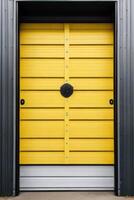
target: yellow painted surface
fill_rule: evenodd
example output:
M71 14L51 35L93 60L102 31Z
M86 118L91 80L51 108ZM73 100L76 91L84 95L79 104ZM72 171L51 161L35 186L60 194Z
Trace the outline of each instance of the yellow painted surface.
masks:
M64 32L63 30L59 31L61 30L26 30L28 31L24 30L21 33L20 38L21 38L20 40L20 44L42 44L40 45L45 44L64 44Z
M59 91L21 91L20 94L20 98L26 99L25 100L25 105L20 107L63 107L64 105L64 98L60 95Z
M88 30L89 32L89 33L93 30L98 30L96 31L105 30L105 31L112 30L113 32L113 24L109 23L71 23L70 26L70 30Z
M60 86L64 84L64 79L62 78L53 78L52 80L49 78L50 79L46 78L35 78L37 79L29 78L21 78L20 80L20 84L21 90L59 90L60 87L62 87Z
M113 58L113 46L111 45L88 45L90 46L86 45L81 45L79 46L70 46L70 58Z
M64 33L63 29L59 30L23 30L21 33L20 45L21 44L64 44ZM113 44L113 34L112 30L99 30L101 31L95 30L91 30L89 33L89 30L76 30L70 32L70 44L109 44Z
M23 151L64 151L64 139L21 139L20 146L20 150Z
M40 77L46 77L44 78L53 77L64 77L64 59L21 59L20 62L20 76L23 77L35 77L33 78Z
M64 164L64 152L52 152L48 151L50 152L20 152L20 164L57 164L61 163Z
M70 139L70 151L113 151L114 149L114 144L113 139Z
M114 150L114 146L113 139L70 139L69 143L70 147L70 151L112 151ZM23 151L64 151L64 139L21 139L20 146L20 150Z
M21 121L20 124L20 138L64 138L64 121L47 121Z
M93 79L89 78L70 78L70 82L72 86L73 84L74 89L77 90L113 90L113 79L111 78L91 78Z
M63 77L64 79L64 59L41 59L37 58L39 59L21 59L20 62L20 76L23 77L46 77L44 78L53 77ZM70 59L69 64L70 66L69 71L70 77L84 77L82 78L89 77L89 78L96 77L113 77L113 60L111 59ZM81 71L81 67L82 65L82 69Z
M69 100L68 98L64 98L64 109L65 107L64 114L64 134L65 132L64 141L64 149L65 155L64 160L65 158L65 164L69 164L70 144L69 132L70 130L70 113ZM64 24L64 32L65 30L64 39L64 44L65 42L64 47L65 45L64 58L65 62L64 63L64 67L65 71L64 80L65 83L69 83L70 82L69 71L69 61L70 57L69 59L70 49L70 31L69 24Z
M74 93L69 99L68 103L70 107L111 107L108 100L113 98L113 92L111 91L75 91ZM20 107L64 107L64 97L62 96L61 95L59 91L21 91L20 93L20 97L24 99L25 99L25 105Z
M64 121L47 121L47 124L46 121L21 121L20 126L20 137L23 138L64 138ZM70 121L70 138L112 138L114 137L113 132L113 128L114 126L112 121L78 121L80 122L74 121ZM82 131L82 135L81 133Z
M62 45L43 45L45 46L41 45L21 45L20 48L20 58L64 58L64 46Z
M63 58L64 56L64 46L62 45L35 45L21 45L20 50L20 57L23 58ZM70 58L113 58L113 46L107 46L99 45L101 46L95 45L96 46L92 45L87 46L82 45L78 47L76 46L70 46Z
M21 120L25 120L29 119L33 120L37 119L38 120L64 120L64 116L65 110L63 109L58 108L56 109L44 109L46 108L34 109L30 108L28 109L21 109L20 112L20 118ZM81 120L79 119L86 120L113 120L113 109L91 109L87 108L85 109L70 109L70 115L69 119L72 120Z
M37 79L29 78L21 78L20 80L20 84L21 90L59 90L62 84L63 86L64 82L64 79L62 78L52 78L54 79L46 78L35 78ZM73 85L75 91L76 90L113 90L113 79L111 78L85 78L70 78L70 84Z
M113 77L113 59L98 59L100 58L94 59L82 59L78 58L80 59L70 59L70 77L84 77L82 78L88 77L92 78L93 77Z
M41 120L53 120L51 119L56 120L64 120L64 109L35 109L29 108L31 109L20 109L20 119L23 120L31 119L32 121L33 119L36 120L34 119Z
M113 105L109 105L109 100L113 98L113 90L114 86L113 82L114 68L114 43L113 24L98 24L94 23L90 24L65 24L61 23L57 24L41 23L22 23L20 26L20 98L25 100L25 104L20 106L20 164L114 164L114 124ZM60 93L60 87L66 82L74 86L74 91L71 97L65 99Z
M60 23L21 23L20 25L20 29L21 31L24 30L64 30L64 24ZM107 27L111 26L109 23ZM20 33L21 35L21 32Z
M21 152L20 155L20 164L65 164L64 157L64 152ZM113 164L114 162L114 153L112 152L75 152L70 152L70 156L69 161L71 164L108 164Z
M71 152L70 155L70 163L75 164L113 164L114 162L114 152L97 152L93 151L95 152Z
M113 97L113 92L111 91L75 91L75 92L70 98L70 99L69 103L70 107L97 107L95 108L100 107L111 107L111 105L109 103L109 99L112 99Z
M79 119L80 121L80 119L85 120L113 120L113 109L92 109L86 108L88 109L70 109L70 120L75 120Z
M70 121L70 138L114 138L114 126L113 121L97 121L93 120L95 121Z
M90 44L94 45L99 44L105 45L103 44L113 44L113 33L111 29L111 31L107 30L109 31L101 30L102 31L95 30L91 30L89 33L89 30L74 30L76 31L71 31L70 36L70 44Z

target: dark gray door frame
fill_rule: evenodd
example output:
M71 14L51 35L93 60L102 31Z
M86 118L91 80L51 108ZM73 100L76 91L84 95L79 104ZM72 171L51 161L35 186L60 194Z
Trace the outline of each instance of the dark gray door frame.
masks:
M18 139L19 135L17 122L17 117L18 113L17 108L19 103L18 96L16 93L18 85L17 72L18 74L18 62L16 62L18 57L17 37L18 27L18 3L23 1L27 2L27 0L0 0L0 44L2 48L0 50L0 67L1 73L0 88L1 86L0 95L0 144L0 194L3 196L17 195L19 192L19 172L18 157L19 144ZM131 30L134 31L134 25L130 19L134 18L134 16L130 16L131 4L133 0L91 0L91 2L115 2L116 8L116 46L116 73L117 77L116 86L117 91L116 102L117 112L115 113L116 121L116 163L115 178L116 176L115 185L116 189L115 191L117 195L134 195L134 175L133 171L134 161L134 156L133 117L133 79L134 68L133 70L132 66L134 63L132 54L134 50L134 45L131 44ZM57 2L68 1L72 1L70 0L60 0ZM36 0L28 0L32 2ZM71 0L76 2L78 0ZM52 0L45 0L50 1Z

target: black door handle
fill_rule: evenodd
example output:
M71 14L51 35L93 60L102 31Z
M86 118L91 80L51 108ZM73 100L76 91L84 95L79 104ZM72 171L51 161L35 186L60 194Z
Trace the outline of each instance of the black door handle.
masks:
M20 100L21 105L24 105L25 104L25 100L23 99Z
M110 105L113 105L114 104L114 100L112 99L109 100Z
M73 86L67 83L66 83L62 85L60 89L60 92L62 96L66 98L70 97L73 93Z

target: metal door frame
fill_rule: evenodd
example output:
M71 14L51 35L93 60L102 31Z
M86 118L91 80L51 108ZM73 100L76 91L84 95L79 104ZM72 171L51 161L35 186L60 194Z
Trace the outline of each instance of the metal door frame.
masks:
M19 192L19 167L18 163L19 155L19 145L18 118L17 120L18 112L18 79L17 75L18 71L18 7L19 2L34 2L38 0L0 0L0 44L2 48L0 50L0 67L1 73L0 88L1 86L0 95L0 128L1 132L0 147L0 156L2 163L0 166L0 178L1 182L0 187L0 195L5 196L17 195ZM117 108L115 114L115 130L116 134L115 151L116 158L115 175L115 195L134 195L134 175L133 173L134 159L133 152L134 154L133 119L133 79L134 70L132 66L134 64L133 57L134 46L130 42L134 40L131 36L133 24L131 20L134 16L130 11L132 10L131 3L133 6L133 0L83 0L86 2L114 2L116 6L116 71L116 97L115 108ZM41 3L45 1L50 2L54 1L57 2L78 2L81 0L40 0Z
M84 2L114 2L115 4L115 33L115 45L115 54L114 61L115 59L114 70L114 98L116 99L114 105L114 132L115 138L114 136L115 156L115 194L119 195L121 194L120 187L121 182L120 165L120 133L120 120L122 116L121 117L120 108L120 103L121 103L119 95L120 91L120 81L121 81L119 76L122 71L122 69L120 66L123 60L122 64L123 66L123 62L128 62L127 58L124 53L127 53L123 51L125 50L125 46L127 46L127 42L128 36L126 32L126 25L123 20L129 19L127 15L127 11L124 6L129 6L129 1L125 0L87 0ZM18 3L21 2L27 2L27 0L15 0L14 3L14 9L16 12L14 19L15 24L14 25L14 33L16 33L14 40L15 41L14 48L16 45L15 52L14 62L15 70L14 68L15 76L13 77L17 77L19 69L18 68L19 64L18 57L19 57L18 52L18 21ZM14 125L15 129L14 132L19 132L19 118L16 116L19 115L19 101L16 102L16 99L19 99L19 90L18 86L19 84L19 76L14 82L14 88L16 88L17 93L15 94L18 94L15 99L15 107L17 107L17 114L15 109L15 122L17 121L17 125L16 122ZM16 188L17 187L18 192L19 190L19 167L17 163L19 163L18 158L19 160L19 155L18 148L14 149L14 153L16 161L17 166L15 173L18 176L14 177L14 183L15 183L17 182ZM77 0L55 0L58 2L77 2ZM16 146L20 147L19 146L19 139L20 138L16 138L16 133L14 136L15 141L17 140ZM53 2L53 0L41 0L41 2ZM29 0L29 2L36 2L36 0ZM126 34L127 35L121 33L121 30L125 32ZM125 56L127 60L124 60L122 56ZM124 19L124 13L127 17ZM82 0L78 0L79 3Z

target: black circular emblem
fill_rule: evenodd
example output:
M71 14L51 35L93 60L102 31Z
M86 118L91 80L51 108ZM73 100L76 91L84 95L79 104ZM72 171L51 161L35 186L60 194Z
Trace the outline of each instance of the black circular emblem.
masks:
M65 83L65 84L61 86L60 91L61 95L65 97L66 98L70 97L73 93L73 86L67 83Z
M21 105L24 105L25 104L25 100L23 99L20 100Z
M110 99L109 102L112 106L114 104L114 100L112 99Z

